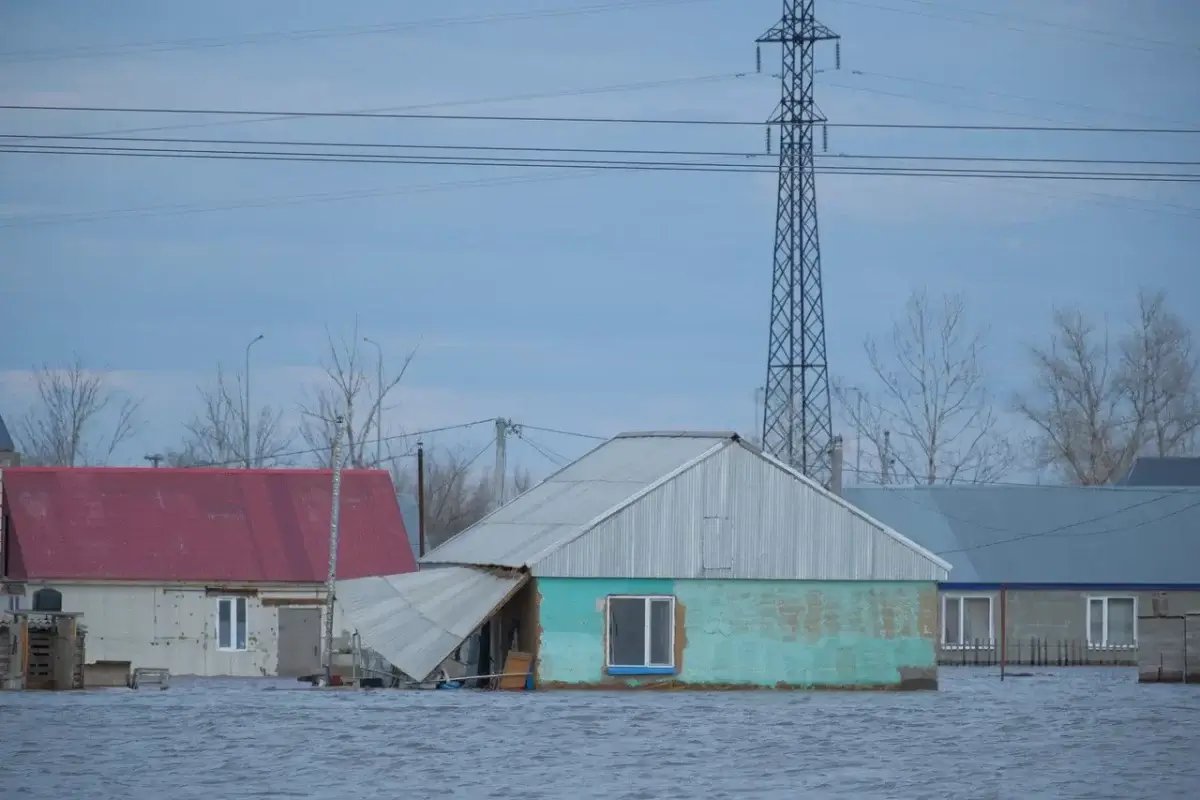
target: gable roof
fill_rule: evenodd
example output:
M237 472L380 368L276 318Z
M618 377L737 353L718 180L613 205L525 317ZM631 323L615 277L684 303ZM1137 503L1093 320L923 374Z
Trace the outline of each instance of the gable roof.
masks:
M1200 487L1200 457L1138 457L1126 475L1119 481L1120 485L1143 487Z
M6 426L2 416L0 416L0 452L15 452L15 445Z
M650 494L728 447L740 447L784 473L799 484L891 540L933 566L934 571L944 575L949 564L762 451L744 442L735 432L636 432L621 434L604 443L425 556L420 563L531 568Z
M851 487L845 491L847 499L952 563L949 581L954 583L1015 584L1136 585L1200 584L1200 489L1149 489L1104 487L967 485L923 487Z
M170 582L249 582L324 583L328 574L332 471L328 470L261 470L134 468L15 468L4 470L3 499L11 524L5 536L7 575L10 579L140 580ZM416 569L388 472L371 470L347 470L342 473L338 559L339 579L410 572Z

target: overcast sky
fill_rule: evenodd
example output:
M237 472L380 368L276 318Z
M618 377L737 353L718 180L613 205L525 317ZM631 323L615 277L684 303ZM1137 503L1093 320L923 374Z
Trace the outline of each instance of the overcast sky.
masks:
M422 342L389 424L389 433L501 415L532 424L606 436L624 429L753 427L755 390L764 377L776 182L771 175L553 170L485 167L204 161L0 154L0 413L12 423L30 405L30 366L63 364L77 353L121 390L145 399L143 428L117 455L125 463L176 444L196 391L220 363L239 370L246 342L265 333L252 352L255 396L289 409L318 374L327 328L346 336L354 328L380 342L389 363ZM420 0L343 4L23 1L0 10L0 94L5 104L345 111L419 106L436 113L763 120L778 101L778 50L764 49L764 74L755 75L754 41L780 13L777 0L618 3L589 0L492 3ZM1003 396L1023 387L1029 376L1025 346L1044 337L1053 306L1074 303L1117 323L1130 315L1138 286L1169 289L1176 308L1198 328L1200 199L1194 184L1009 181L822 175L818 184L830 369L850 382L871 386L862 338L884 333L912 289L963 292L973 323L990 327L989 376ZM830 45L821 55L817 102L833 122L1200 128L1200 4L1181 0L1012 0L1000 6L980 0L820 0L820 18L843 37L840 73ZM67 134L192 125L138 135L242 139L659 149L762 153L765 128L334 119L232 121L228 118L0 111L0 133ZM829 128L828 153L1200 160L1200 136ZM565 459L583 452L588 440L540 433L536 440ZM513 456L542 475L553 463L519 444ZM490 431L483 426L463 435L463 445L483 444Z

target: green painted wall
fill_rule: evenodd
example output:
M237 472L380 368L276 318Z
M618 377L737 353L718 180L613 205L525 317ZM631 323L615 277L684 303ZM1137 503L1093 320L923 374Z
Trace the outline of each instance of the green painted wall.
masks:
M606 675L604 645L604 599L611 594L663 594L677 597L677 631L681 623L685 639L676 680L688 685L724 685L818 687L882 687L936 681L937 588L935 583L898 582L594 579L538 578L541 635L537 676L542 685L654 684L665 680L660 676L633 678Z

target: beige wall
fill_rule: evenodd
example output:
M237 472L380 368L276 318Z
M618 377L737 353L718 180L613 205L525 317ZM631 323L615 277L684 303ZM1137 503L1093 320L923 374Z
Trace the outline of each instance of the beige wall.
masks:
M217 596L208 596L204 586L181 585L27 582L21 608L31 609L33 593L44 585L62 592L62 610L83 612L82 624L87 627L86 661L130 661L133 667L166 668L174 675L255 677L276 674L278 646L278 607L264 604L266 598L324 598L324 589L314 585L292 588L281 586L259 587L257 596L247 597L247 649L243 651L220 650L216 636ZM335 635L343 633L344 622L339 608L334 617Z

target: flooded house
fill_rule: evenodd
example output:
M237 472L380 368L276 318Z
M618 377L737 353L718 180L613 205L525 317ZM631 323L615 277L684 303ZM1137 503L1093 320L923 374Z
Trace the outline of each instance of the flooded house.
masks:
M173 675L216 676L304 676L322 671L323 607L330 554L331 470L24 467L3 469L0 497L0 578L11 612L80 615L86 630L86 685L120 685L138 670L161 670ZM388 472L350 469L342 474L338 571L348 578L415 571L416 567ZM345 628L335 614L335 632Z
M1158 665L1161 637L1182 639L1183 615L1200 610L1200 489L1193 476L1200 475L1200 459L1138 459L1124 482L1110 486L951 485L912 487L848 487L844 494L851 502L947 560L953 567L940 588L939 659L943 665L1008 664L1082 666L1133 666L1139 664L1139 653L1150 634L1156 640L1143 662Z
M938 583L947 577L949 564L732 433L651 432L623 434L607 441L421 558L418 573L338 581L337 600L365 643L414 680L427 679L469 640L479 655L473 674L510 674L515 668L534 688L937 688Z

